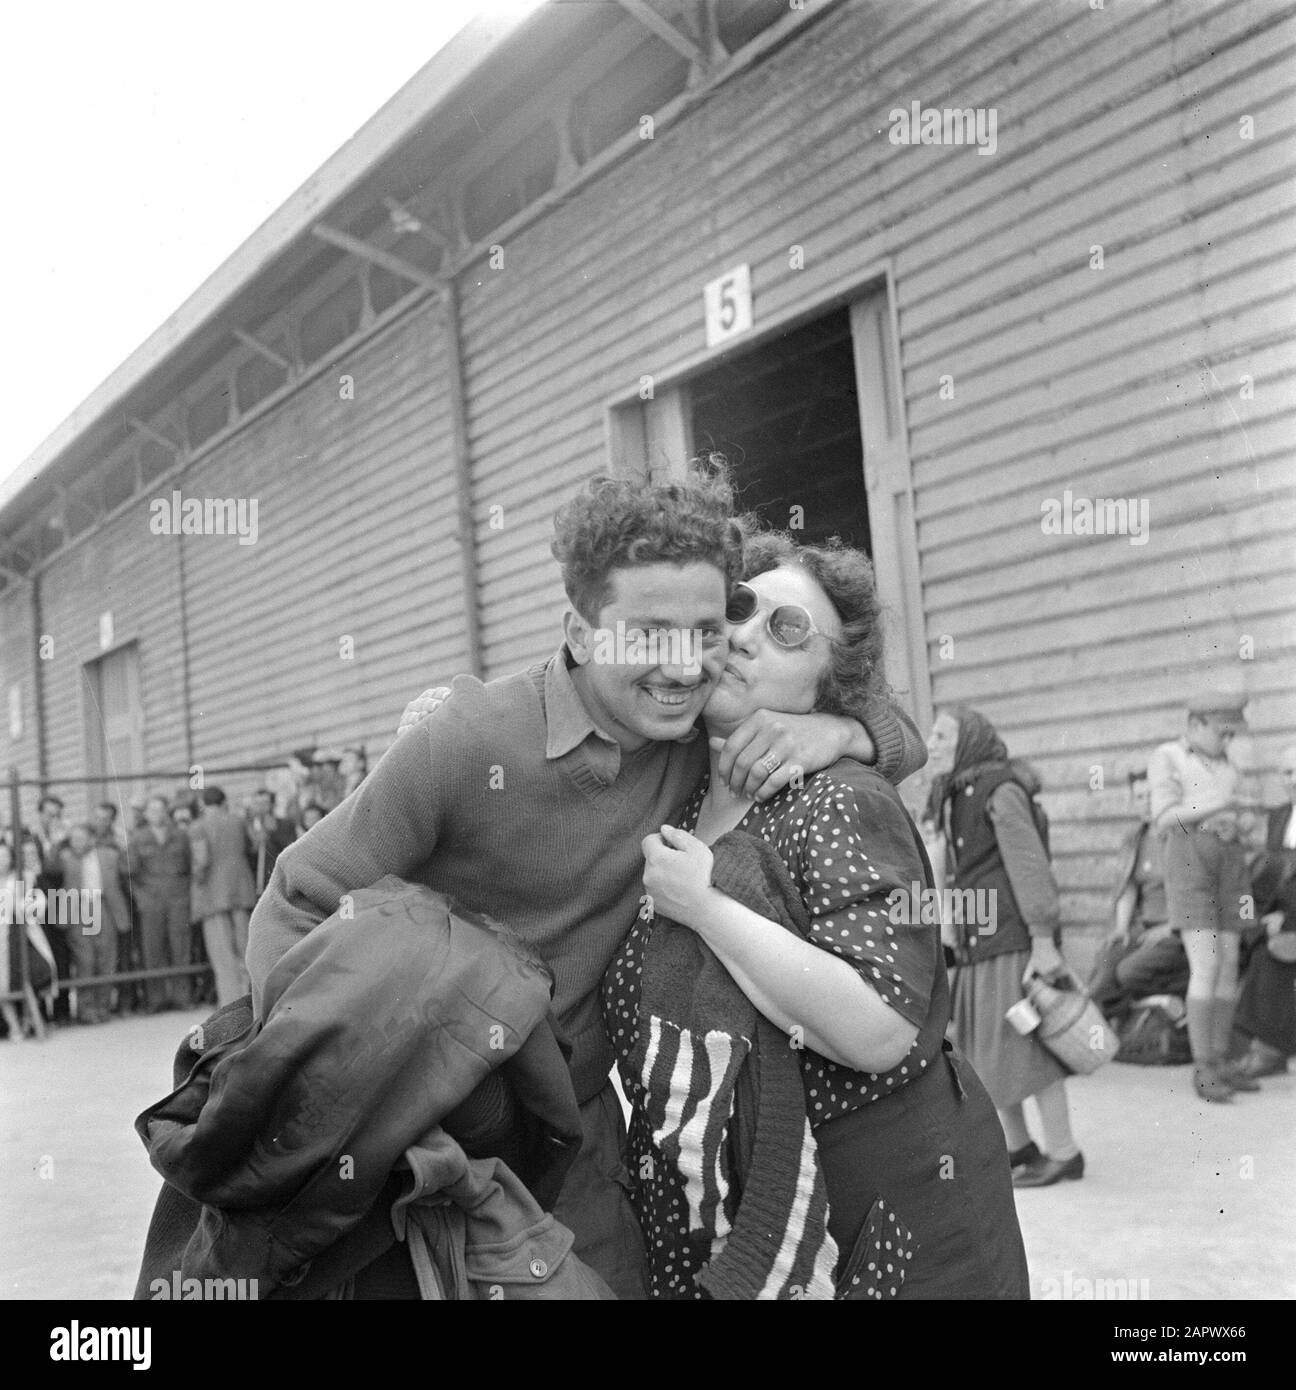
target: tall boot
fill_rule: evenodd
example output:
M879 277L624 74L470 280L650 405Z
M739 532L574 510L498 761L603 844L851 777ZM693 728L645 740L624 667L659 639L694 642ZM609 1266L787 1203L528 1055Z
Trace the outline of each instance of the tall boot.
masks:
M1189 996L1185 1001L1190 1044L1194 1060L1193 1083L1197 1096L1209 1102L1223 1102L1231 1100L1233 1088L1215 1063L1214 1044L1214 999Z
M1237 1063L1230 1060L1233 1021L1237 1005L1237 997L1223 998L1217 996L1213 1001L1212 1020L1213 1053L1218 1070L1235 1091L1254 1092L1261 1090L1259 1082Z

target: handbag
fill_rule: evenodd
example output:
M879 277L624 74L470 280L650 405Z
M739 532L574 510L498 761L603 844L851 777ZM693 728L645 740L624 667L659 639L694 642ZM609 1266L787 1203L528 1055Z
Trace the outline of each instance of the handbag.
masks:
M1026 986L1026 996L1041 1017L1035 1036L1072 1074L1088 1075L1115 1057L1119 1047L1119 1038L1074 975L1068 970L1052 984L1037 975L1031 976Z

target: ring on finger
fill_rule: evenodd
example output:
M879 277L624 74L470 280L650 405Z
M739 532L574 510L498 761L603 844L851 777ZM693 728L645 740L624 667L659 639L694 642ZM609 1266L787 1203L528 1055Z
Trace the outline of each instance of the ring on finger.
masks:
M776 772L781 765L783 760L770 752L763 756L760 760L760 765L766 770L767 774L771 775Z

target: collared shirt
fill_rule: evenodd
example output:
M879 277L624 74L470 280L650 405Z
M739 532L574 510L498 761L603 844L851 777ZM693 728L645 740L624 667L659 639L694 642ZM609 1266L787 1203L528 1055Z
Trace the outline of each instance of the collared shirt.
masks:
M1151 803L1150 812L1153 825L1157 824L1163 813L1175 806L1183 806L1188 812L1217 800L1220 795L1235 796L1241 792L1241 775L1225 755L1215 758L1208 757L1191 748L1185 737L1161 745L1155 749L1149 761L1148 774Z
M572 675L573 662L565 643L545 667L546 758L557 759L584 745L584 754L594 772L605 785L613 784L621 772L622 750L618 742L595 723L579 692ZM696 740L699 731L696 725L676 742L687 744ZM653 743L647 740L641 747L627 755L633 758L651 750Z
M588 743L584 753L600 781L607 785L615 781L620 771L620 745L595 724L572 679L569 653L564 645L546 665L544 678L546 737L545 756L551 760L559 759Z

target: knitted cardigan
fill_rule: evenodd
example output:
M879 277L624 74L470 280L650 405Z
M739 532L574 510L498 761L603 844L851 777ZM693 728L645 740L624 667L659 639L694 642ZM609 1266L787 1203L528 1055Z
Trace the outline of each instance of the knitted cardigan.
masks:
M713 1299L833 1298L837 1249L827 1229L827 1194L807 1113L799 1059L786 1037L752 1005L719 960L694 932L660 915L653 922L645 952L638 1035L629 1063L644 1084L647 1116L656 1146L677 1174L690 1242L709 1244L708 1263L698 1282ZM802 899L774 848L746 832L731 831L714 842L712 880L720 891L804 937L809 918Z

